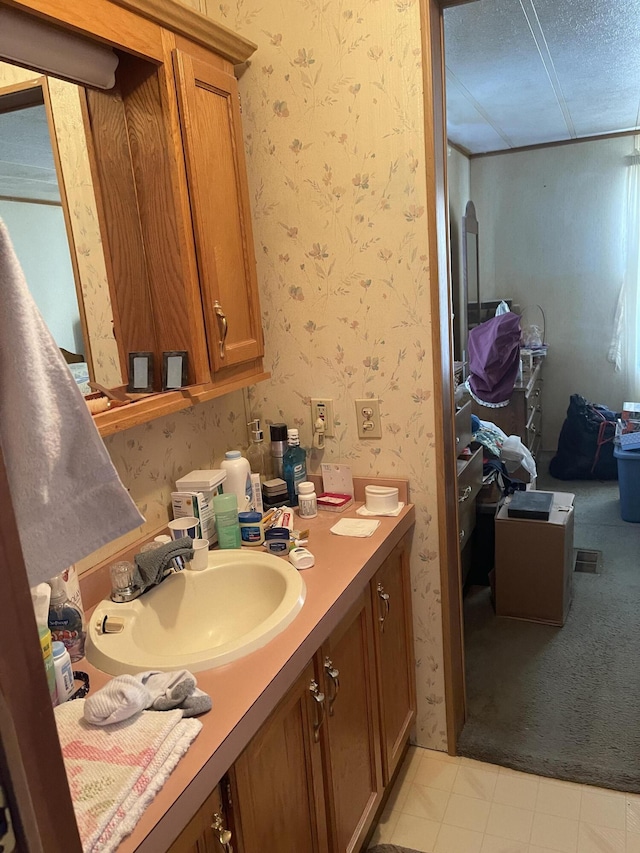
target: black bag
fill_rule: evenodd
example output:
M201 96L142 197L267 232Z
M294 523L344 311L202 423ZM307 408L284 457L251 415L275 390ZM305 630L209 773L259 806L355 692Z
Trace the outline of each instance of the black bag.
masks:
M573 394L570 398L567 416L560 433L557 451L549 466L549 471L553 477L563 480L594 479L606 480L617 479L617 461L613 456L616 421L619 415L604 406L594 405L578 394Z

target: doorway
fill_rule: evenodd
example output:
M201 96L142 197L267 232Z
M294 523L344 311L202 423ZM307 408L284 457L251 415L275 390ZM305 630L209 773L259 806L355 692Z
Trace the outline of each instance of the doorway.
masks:
M554 449L571 391L579 391L590 398L619 409L625 397L626 375L618 375L606 357L621 280L621 227L610 223L617 199L624 199L625 159L634 152L634 125L621 134L616 130L607 140L603 137L586 142L571 140L569 144L511 152L495 153L470 156L471 164L476 163L475 179L469 178L470 195L478 210L481 233L492 245L491 254L480 251L480 270L496 288L488 297L514 297L519 306L549 302L556 294L561 294L560 306L544 311L549 319L546 339L551 343L546 385L553 393L545 420L545 449ZM481 2L445 11L445 53L447 49L447 14L476 16L470 37L480 38L484 28L477 25L477 15L482 6L496 7L502 4ZM595 225L606 249L599 249L585 231L589 217L584 206L592 196L596 212ZM553 259L560 254L572 268L563 282L559 283ZM556 192L560 193L563 213L557 204L544 216L542 204ZM541 486L558 491L573 491L572 485L543 479ZM548 289L537 296L532 291L537 274L544 279ZM587 274L599 278L596 299L592 300ZM589 167L583 171L579 161L579 152L589 152ZM561 189L559 177L573 179L573 190ZM572 321L580 339L577 343L567 332ZM551 229L552 237L540 237L540 224ZM498 238L507 231L506 248L498 249ZM486 211L499 210L500 215L490 224ZM608 176L597 164L598 160L611 164ZM597 269L599 263L607 261L609 274ZM500 65L500 57L485 52L495 65ZM514 181L510 190L506 178L510 173ZM549 459L542 454L541 471ZM571 246L584 245L581 254ZM467 154L454 149L454 157ZM526 263L515 264L516 255ZM636 111L632 125L637 124L637 98ZM536 4L543 11L549 4ZM575 241L569 234L573 225ZM618 786L629 789L624 781ZM586 541L575 542L586 547ZM515 285L507 291L510 281ZM546 166L539 165L546 158Z

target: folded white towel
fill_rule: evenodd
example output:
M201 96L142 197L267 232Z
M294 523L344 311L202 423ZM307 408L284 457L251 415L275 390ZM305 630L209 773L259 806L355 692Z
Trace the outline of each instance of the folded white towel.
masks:
M198 720L184 720L179 710L165 712L145 711L128 720L105 727L90 726L83 718L85 700L74 700L55 707L55 715L62 752L84 853L116 851L122 839L132 831L144 811L203 726Z
M0 439L23 553L31 586L46 580L107 543L141 525L144 521L120 480L97 430L83 398L30 293L4 224L0 219L0 399Z

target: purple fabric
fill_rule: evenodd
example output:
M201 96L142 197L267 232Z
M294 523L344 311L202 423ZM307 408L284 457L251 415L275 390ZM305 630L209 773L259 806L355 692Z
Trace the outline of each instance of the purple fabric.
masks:
M489 319L469 332L468 346L470 375L469 384L472 392L479 402L497 405L508 403L518 374L520 353L520 317L512 311Z

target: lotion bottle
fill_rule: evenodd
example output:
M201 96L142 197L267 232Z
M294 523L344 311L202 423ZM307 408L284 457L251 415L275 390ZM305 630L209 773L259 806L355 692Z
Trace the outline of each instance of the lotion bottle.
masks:
M51 632L53 642L62 642L69 653L71 661L75 662L84 657L85 631L83 615L77 605L68 599L62 578L59 574L49 581L52 590L48 617L48 626Z
M251 480L251 468L248 460L242 456L239 450L225 452L225 458L221 463L221 469L226 471L226 478L223 484L223 493L227 494L231 493L236 495L237 501L237 511L243 511L250 505L252 493Z

